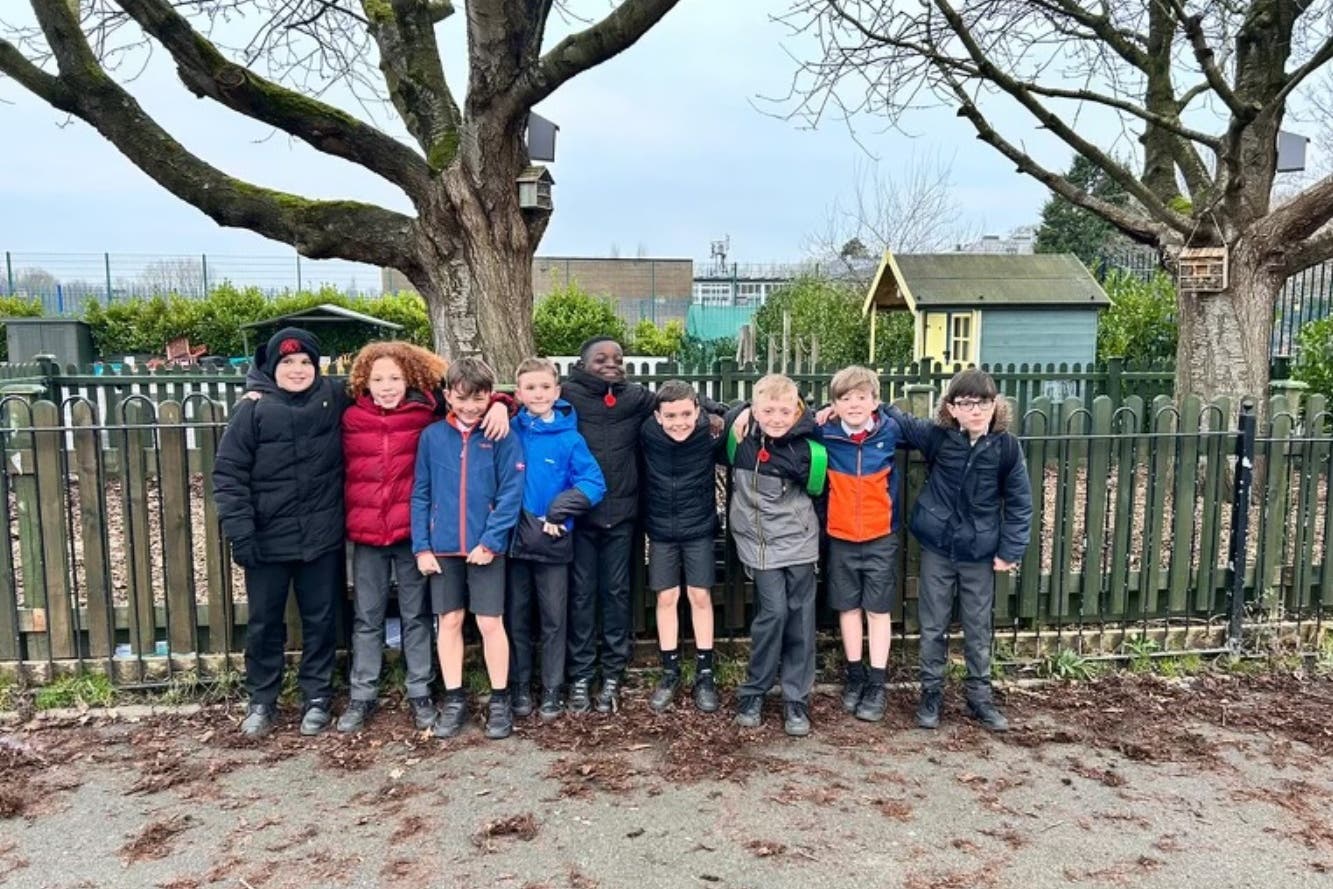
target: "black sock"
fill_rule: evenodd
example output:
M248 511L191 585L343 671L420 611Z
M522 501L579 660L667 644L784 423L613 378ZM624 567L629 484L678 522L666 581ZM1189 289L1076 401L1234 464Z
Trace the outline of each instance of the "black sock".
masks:
M871 667L868 672L868 676L867 683L873 687L879 687L884 685L886 681L886 668L879 668Z
M491 691L492 697L501 696L507 695L508 691L508 687L493 687Z
M661 662L664 672L675 673L680 673L680 654L679 647L670 650L664 649L660 649Z
M714 650L710 648L706 649L698 649L696 652L696 672L699 674L712 674L714 666Z
M460 686L456 688L450 688L446 687L445 692L445 700L462 700L466 698L466 693L464 688Z
M866 677L863 661L859 660L853 661L848 661L846 665L846 677L848 683L864 682Z

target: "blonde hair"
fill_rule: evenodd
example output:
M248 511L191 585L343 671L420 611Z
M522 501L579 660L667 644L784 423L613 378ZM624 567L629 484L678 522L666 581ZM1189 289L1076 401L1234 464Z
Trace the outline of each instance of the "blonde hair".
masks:
M404 341L385 341L370 343L361 349L354 357L348 378L348 388L355 396L367 391L371 370L375 361L384 358L394 361L402 372L407 386L422 392L428 392L441 384L449 365L445 359L422 347Z
M774 400L790 395L799 405L801 401L798 389L794 381L783 374L774 373L766 375L756 382L752 395L752 401L757 402L761 399Z
M521 376L528 373L541 372L549 373L558 385L560 381L560 373L553 361L543 357L531 357L523 360L515 370L514 381L516 385Z
M833 376L830 385L830 399L836 400L853 391L864 388L872 398L878 399L880 395L880 379L873 369L862 366L854 365L842 369Z

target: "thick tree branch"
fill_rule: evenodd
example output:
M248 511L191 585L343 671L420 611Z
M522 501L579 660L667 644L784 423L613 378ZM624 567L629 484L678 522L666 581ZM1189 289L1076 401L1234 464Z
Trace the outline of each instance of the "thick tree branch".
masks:
M461 115L447 84L434 31L435 24L454 11L448 0L360 0L380 53L379 65L384 76L390 98L409 131L425 153L430 169L438 172L452 163L458 152Z
M625 0L617 8L596 24L565 38L542 57L535 69L529 71L516 98L521 108L527 109L539 102L572 77L613 57L632 45L676 6L679 0Z
M1049 170L1036 162L1030 155L1007 140L992 127L971 98L956 79L949 77L948 82L960 104L958 114L969 120L977 131L978 137L1015 163L1018 171L1036 179L1072 203L1099 214L1133 239L1148 243L1164 243L1170 240L1172 232L1169 226L1156 222L1092 195L1069 182L1066 178Z
M1323 232L1287 248L1285 255L1285 271L1288 276L1295 275L1310 267L1333 259L1333 227Z
M91 124L135 165L177 197L198 208L220 224L249 229L274 240L293 244L301 254L313 258L337 257L398 268L410 265L409 245L415 221L409 217L368 204L350 201L315 201L233 179L190 153L155 122L129 93L112 80L97 63L67 0L33 0L33 6L60 70L59 83L71 101L66 110ZM50 83L43 84L50 95Z
M1333 219L1333 175L1329 175L1298 194L1289 201L1273 210L1260 224L1265 233L1277 244L1290 243L1308 238Z
M266 80L248 69L230 62L165 0L120 0L121 7L150 35L158 40L172 55L182 82L197 96L208 97L233 110L276 127L307 142L320 151L361 165L403 188L411 196L429 179L429 170L422 158L408 147L371 126L331 106Z
M1016 100L1057 137L1093 162L1137 200L1149 214L1171 228L1186 235L1193 227L1193 222L1171 209L1136 176L1087 139L1083 138L1076 130L1042 104L1016 80L993 63L971 33L966 23L946 0L935 0L935 4L944 16L950 28L959 39L986 81L993 83Z
M1244 103L1231 88L1217 63L1215 52L1209 44L1203 29L1201 16L1189 14L1182 0L1167 0L1190 41L1194 56L1210 87L1223 102L1234 117L1243 120L1250 120L1259 113L1259 106Z
M72 114L75 108L75 96L58 77L49 74L30 62L19 50L6 40L0 38L0 72L13 78L18 84L56 108Z

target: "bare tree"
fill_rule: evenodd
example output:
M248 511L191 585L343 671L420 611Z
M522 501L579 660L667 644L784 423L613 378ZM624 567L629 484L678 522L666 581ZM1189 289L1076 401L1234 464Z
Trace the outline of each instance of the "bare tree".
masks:
M1333 255L1333 175L1319 178L1284 201L1274 201L1277 134L1290 103L1302 98L1333 59L1333 0L1088 0L927 0L909 5L865 0L793 0L786 19L791 26L816 37L823 51L800 67L793 84L794 113L816 122L830 115L873 113L901 123L917 108L933 104L954 108L981 140L1057 194L1104 217L1132 239L1158 248L1169 262L1177 262L1186 248L1226 247L1226 288L1183 292L1179 298L1178 392L1261 395L1267 388L1272 305L1286 278ZM1130 201L1119 207L1082 190L1044 163L1024 142L1033 125L1093 162L1128 193ZM1094 141L1085 123L1094 120L1118 120L1120 137ZM1017 108L1028 120L1013 125ZM1117 160L1128 150L1133 162Z
M936 155L913 154L895 166L895 173L886 174L880 162L863 157L854 159L850 195L838 197L828 209L823 228L806 236L806 251L823 266L836 269L841 276L868 284L885 249L900 253L917 253L939 251L972 238L977 232L954 193L951 163Z
M87 122L161 186L224 225L245 228L293 246L307 258L340 258L400 269L427 299L437 348L445 355L485 353L498 367L512 367L532 350L531 259L549 221L550 210L520 207L516 179L530 163L524 135L530 110L567 81L630 47L674 7L679 0L626 0L548 48L543 45L552 13L565 14L557 0L467 0L462 17L467 36L466 79L468 92L459 100L447 82L436 31L457 10L449 0L31 0L36 26L11 28L0 42L0 71L54 107ZM355 201L313 200L238 180L193 154L153 119L122 84L136 75L145 45L168 52L182 83L191 93L278 129L332 156L360 165L400 188L412 200L414 216ZM336 83L347 84L365 106L385 95L412 138L408 145L320 98ZM254 23L251 39L232 48L210 39L214 22L227 23L226 32Z
M177 294L189 296L205 296L206 280L205 268L202 259L187 257L157 260L148 263L140 274L138 283L142 289L152 294Z

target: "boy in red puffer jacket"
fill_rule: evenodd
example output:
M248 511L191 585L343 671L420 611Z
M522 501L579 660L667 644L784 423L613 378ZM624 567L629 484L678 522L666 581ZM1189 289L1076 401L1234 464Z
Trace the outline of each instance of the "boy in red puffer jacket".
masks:
M355 598L349 704L336 726L342 733L359 730L376 707L391 573L397 582L408 699L417 729L429 729L437 715L429 690L434 668L433 620L426 578L418 571L411 547L410 497L413 485L417 446L422 430L443 415L447 408L440 385L447 367L445 360L426 349L404 342L377 342L365 346L354 359L348 382L354 401L342 417L347 538L355 544L353 560ZM508 401L493 406L483 430L488 438L503 437L508 430Z

